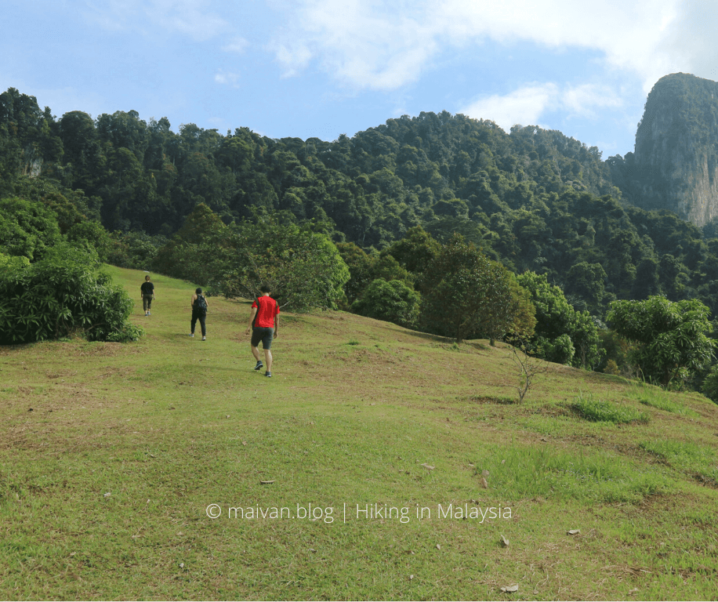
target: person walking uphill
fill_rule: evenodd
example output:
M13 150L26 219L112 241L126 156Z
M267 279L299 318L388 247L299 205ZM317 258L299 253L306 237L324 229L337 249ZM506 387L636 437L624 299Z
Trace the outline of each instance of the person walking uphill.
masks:
M272 377L271 373L273 358L271 350L272 340L278 336L278 321L279 307L274 299L269 296L271 291L270 287L263 285L260 289L263 294L255 300L252 306L247 335L252 331L251 344L251 351L257 362L254 370L259 370L263 367L258 348L259 342L262 341L266 365L265 377Z
M141 286L141 295L143 303L143 309L145 312L145 316L151 316L151 304L154 297L154 285L151 281L150 275L145 275L145 282Z
M190 337L194 337L195 326L198 319L199 320L202 333L202 340L206 342L206 317L208 306L206 299L202 294L202 288L197 288L194 295L191 298L192 315L191 322L191 332Z

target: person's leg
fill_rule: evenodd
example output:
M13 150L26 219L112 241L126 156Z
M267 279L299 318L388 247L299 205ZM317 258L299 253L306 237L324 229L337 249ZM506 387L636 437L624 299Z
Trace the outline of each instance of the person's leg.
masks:
M265 329L263 340L263 344L264 352L266 363L266 375L271 375L272 366L273 358L271 350L271 347L273 339L273 329Z
M143 295L142 297L143 303L143 310L144 310L146 315L147 315L148 307L147 300L147 296Z
M193 312L192 314L191 321L191 336L195 335L194 334L197 319L197 315Z
M258 348L259 343L261 339L260 333L257 328L253 328L250 342L250 346L252 354L256 360L256 364L254 370L259 370L263 365Z
M151 306L153 297L152 296L148 296L147 299L147 307L148 315L151 315Z
M202 332L203 339L206 338L206 315L200 315L199 318L200 323Z

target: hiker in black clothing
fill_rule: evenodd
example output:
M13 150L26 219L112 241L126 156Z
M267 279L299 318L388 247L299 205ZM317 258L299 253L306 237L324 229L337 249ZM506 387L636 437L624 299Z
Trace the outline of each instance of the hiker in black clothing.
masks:
M202 294L202 289L198 287L191 299L192 314L191 323L191 332L190 337L194 337L194 332L197 319L200 323L202 332L202 340L206 341L206 324L205 322L208 306L206 299Z
M154 297L154 284L150 280L150 275L145 275L145 282L141 286L141 295L143 302L143 308L145 312L145 316L151 316L151 304Z

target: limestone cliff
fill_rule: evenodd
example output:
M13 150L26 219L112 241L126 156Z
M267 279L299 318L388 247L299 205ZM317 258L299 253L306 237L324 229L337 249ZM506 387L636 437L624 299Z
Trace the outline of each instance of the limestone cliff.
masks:
M718 83L687 74L679 73L663 77L655 85L648 97L643 117L638 127L634 154L625 156L624 182L628 196L635 204L647 209L668 209L699 226L703 226L718 216Z

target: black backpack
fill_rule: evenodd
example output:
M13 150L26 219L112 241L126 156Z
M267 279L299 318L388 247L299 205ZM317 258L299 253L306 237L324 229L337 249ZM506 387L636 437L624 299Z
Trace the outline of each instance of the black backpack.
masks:
M194 309L199 313L206 314L208 307L205 299L202 295L198 295L194 303Z

